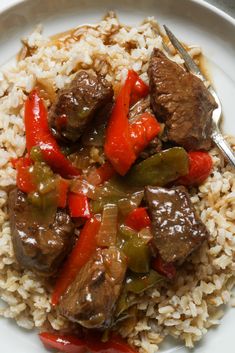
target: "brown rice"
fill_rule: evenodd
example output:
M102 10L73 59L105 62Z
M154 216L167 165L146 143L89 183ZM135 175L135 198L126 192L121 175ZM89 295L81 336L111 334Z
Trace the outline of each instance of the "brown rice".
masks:
M24 42L31 51L31 55L4 67L0 74L0 280L0 295L4 303L0 308L0 315L14 319L19 326L29 329L42 326L47 319L54 329L58 330L66 326L66 321L51 308L50 299L50 289L45 285L44 280L28 270L20 270L15 260L13 251L7 211L7 193L8 187L15 184L15 172L10 163L10 158L23 155L25 147L23 112L23 104L27 94L34 86L36 82L46 80L54 92L70 82L79 68L94 68L105 75L107 79L116 85L123 81L129 68L136 70L146 82L149 57L154 46L164 50L158 25L153 18L146 19L140 26L134 27L121 26L115 16L109 16L97 25L86 29L85 34L80 27L77 31L78 40L73 42L68 41L63 45L59 45L57 39L53 40L43 37L40 25ZM143 352L150 353L156 352L160 343L168 335L182 339L187 347L193 347L194 342L199 341L211 326L218 325L223 314L222 305L229 303L234 282L235 265L234 261L235 249L235 174L215 148L211 152L214 164L213 173L198 190L193 190L191 199L210 232L210 238L183 266L178 273L176 280L172 284L166 282L136 298L135 309L138 317L137 321L129 320L120 326L120 333ZM200 54L200 48L192 46L189 50L192 56ZM181 64L182 60L172 50L172 59ZM227 138L231 145L235 148L235 138Z

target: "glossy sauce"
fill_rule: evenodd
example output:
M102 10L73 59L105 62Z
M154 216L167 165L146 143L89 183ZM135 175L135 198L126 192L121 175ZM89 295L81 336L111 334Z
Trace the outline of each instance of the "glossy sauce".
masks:
M59 46L70 43L76 42L80 40L82 36L83 35L87 33L85 32L89 29L96 29L98 25L86 24L73 28L67 31L58 33L50 37L50 40L49 45L55 45Z

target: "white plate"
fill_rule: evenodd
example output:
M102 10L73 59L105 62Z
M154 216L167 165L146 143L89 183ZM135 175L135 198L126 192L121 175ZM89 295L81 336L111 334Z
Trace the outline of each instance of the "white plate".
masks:
M24 1L13 0L9 1L18 5L6 7L0 15L0 45L1 51L0 64L6 63L20 48L20 38L31 30L39 22L44 25L46 34L52 34L63 31L79 24L94 22L100 19L107 10L117 10L122 21L131 24L137 23L147 16L155 16L160 22L166 24L181 38L187 43L200 44L206 57L208 58L211 77L222 101L224 114L224 127L226 131L235 135L234 113L235 83L235 69L234 65L235 51L235 21L229 16L202 1L178 0L120 0L116 1L108 0L34 0ZM5 319L0 319L0 353L46 353L45 349L41 346L36 334L27 332L19 328L12 322ZM235 313L234 309L229 309L218 328L210 330L203 340L196 347L193 353L234 353L234 339ZM161 353L171 353L176 352L180 353L193 352L181 347L179 342L170 339L161 346Z

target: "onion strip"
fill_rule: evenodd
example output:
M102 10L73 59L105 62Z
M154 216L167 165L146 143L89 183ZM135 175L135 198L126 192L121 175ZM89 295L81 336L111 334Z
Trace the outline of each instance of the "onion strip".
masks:
M121 213L125 216L136 208L140 205L144 195L144 191L141 190L130 195L126 195L128 196L124 198L121 198L118 202L118 206Z
M94 197L96 189L95 186L94 186L86 181L87 180L81 179L80 178L72 181L71 186L71 188L70 188L73 193L81 194L86 196L91 199L97 199Z
M117 222L118 210L117 205L113 204L106 204L104 207L102 216L102 220L99 232L97 235L96 239L97 241L97 245L103 247L108 247L116 244L117 228Z

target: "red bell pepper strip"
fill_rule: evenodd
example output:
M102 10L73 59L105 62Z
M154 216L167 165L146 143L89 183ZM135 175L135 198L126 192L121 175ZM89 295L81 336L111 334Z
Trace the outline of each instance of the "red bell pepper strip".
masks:
M89 208L89 205L87 196L80 194L72 193L71 191L68 196L68 205L71 217L75 217L90 218L91 216Z
M90 258L95 251L97 246L96 241L96 236L99 230L100 226L100 221L95 218L91 218L86 222L74 247L72 251L64 265L58 278L56 282L51 301L54 306L58 303L61 296L65 291L80 270L86 263Z
M213 166L213 162L211 157L207 152L197 151L192 151L188 153L189 161L189 171L187 175L181 177L177 180L177 184L186 185L184 186L195 185L199 185L205 181L210 174L212 170Z
M25 120L26 142L27 150L29 154L33 146L39 146L42 152L45 162L52 168L54 172L59 173L63 177L71 177L79 175L80 171L72 165L72 164L62 153L56 141L52 135L49 128L48 121L47 111L42 99L41 100L36 90L33 90L29 95L25 103Z
M16 158L11 158L11 160L10 161L14 169L16 169L16 166L20 159L24 157L18 157Z
M63 208L65 208L67 204L67 197L69 185L69 181L61 178L58 181L58 207Z
M138 352L122 340L121 338L117 337L112 337L109 341L105 342L100 341L96 338L85 340L87 339L80 339L73 335L62 335L53 333L43 332L39 334L40 338L45 347L55 349L62 352L67 353L136 353Z
M146 97L147 96L149 92L149 88L147 84L140 78L136 72L132 70L133 75L137 76L136 77L136 81L133 88L131 95L131 105L135 104L138 101L142 98Z
M147 212L145 208L141 207L139 207L130 212L127 216L125 220L125 224L129 227L137 231L139 231L144 228L149 227L150 227L151 223L150 219Z
M110 162L116 171L121 175L125 175L126 173L134 162L136 158L133 148L130 136L129 123L128 119L128 115L130 103L130 96L134 85L136 81L136 76L133 71L129 71L127 78L117 97L106 131L106 136L104 148L105 154L107 158Z
M29 169L32 164L31 160L27 157L22 157L12 161L13 166L15 167L17 172L16 181L17 187L22 191L26 193L28 193L33 192L37 190L37 186L34 182L33 177L29 170Z
M125 175L136 159L139 152L146 147L153 137L155 137L160 130L160 126L157 122L155 118L148 113L142 115L139 120L131 125L128 119L128 115L132 93L137 94L138 92L138 99L148 93L146 86L134 70L129 70L127 78L117 97L106 131L106 138L104 147L105 155L116 171L121 175Z
M173 279L175 277L176 273L176 269L173 263L167 263L163 260L159 254L158 254L156 258L153 260L152 264L152 268L161 274L165 276L169 279Z
M134 149L136 156L143 150L147 147L150 141L160 132L161 128L160 124L158 122L154 116L149 113L145 112L147 113L142 114L135 122L130 125L130 130L131 138Z

